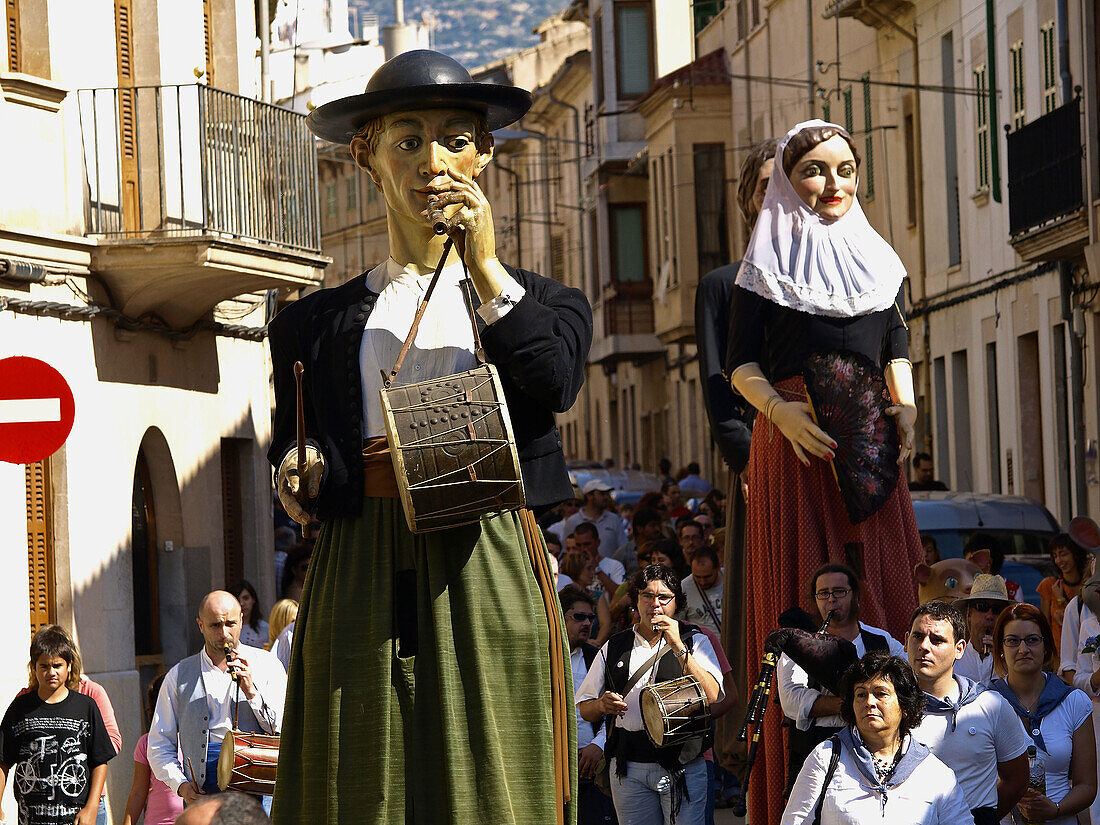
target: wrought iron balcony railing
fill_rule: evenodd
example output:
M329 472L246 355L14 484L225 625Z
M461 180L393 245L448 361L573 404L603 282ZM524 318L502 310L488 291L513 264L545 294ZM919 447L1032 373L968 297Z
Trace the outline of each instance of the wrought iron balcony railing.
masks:
M1029 230L1082 209L1085 204L1083 185L1083 163L1084 151L1081 136L1080 99L1076 98L1007 134L1010 236L1015 237Z
M204 85L170 85L127 88L80 89L77 93L84 163L87 235L139 239L202 235L213 235L314 252L320 249L315 146L300 114Z

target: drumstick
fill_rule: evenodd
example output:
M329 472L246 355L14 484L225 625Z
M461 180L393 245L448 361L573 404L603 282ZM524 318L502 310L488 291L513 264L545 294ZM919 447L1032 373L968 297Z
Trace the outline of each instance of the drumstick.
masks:
M303 382L304 366L301 361L296 361L293 368L296 382L296 466L299 482L299 502L308 501L308 492L303 489L304 481L303 473L306 461L304 408L303 397Z
M190 757L185 757L187 764L188 769L191 774L191 780L193 784L197 787L196 774L194 770L192 762Z

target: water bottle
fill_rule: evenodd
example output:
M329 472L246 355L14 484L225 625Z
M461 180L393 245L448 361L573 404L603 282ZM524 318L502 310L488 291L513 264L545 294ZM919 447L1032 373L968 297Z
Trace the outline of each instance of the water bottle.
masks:
M1046 796L1045 769L1045 762L1038 752L1036 746L1032 745L1028 747L1027 751L1029 767L1029 788L1042 795ZM1020 814L1018 819L1025 825L1041 825L1041 821L1027 818Z

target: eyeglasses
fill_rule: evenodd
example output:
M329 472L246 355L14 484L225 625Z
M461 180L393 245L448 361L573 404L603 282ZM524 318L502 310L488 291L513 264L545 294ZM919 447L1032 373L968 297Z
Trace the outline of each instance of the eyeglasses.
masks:
M970 608L975 611L981 613L1000 612L1003 606L1003 604L999 602L993 602L981 600L970 603Z
M663 606L667 605L672 602L675 597L671 594L656 594L648 592L640 592L638 595L638 601L655 601Z
M814 595L817 600L826 601L831 597L838 600L843 598L852 592L852 588L842 587L836 588L817 590Z
M1006 636L1003 640L1004 647L1014 649L1024 644L1027 648L1036 648L1043 644L1043 639L1041 635L1036 634L1032 634L1025 637Z
M571 615L572 619L578 623L591 622L596 619L596 613L582 613L573 611Z

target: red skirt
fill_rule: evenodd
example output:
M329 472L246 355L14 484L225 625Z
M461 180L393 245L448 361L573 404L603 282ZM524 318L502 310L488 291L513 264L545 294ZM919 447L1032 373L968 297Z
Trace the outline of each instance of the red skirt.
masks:
M878 512L858 525L851 525L829 462L810 456L810 467L801 464L785 436L758 413L751 442L746 546L747 596L746 602L747 660L750 670L760 668L765 636L776 627L778 614L796 605L813 612L815 606L807 592L812 573L823 564L831 562L854 564L861 575L860 620L902 639L917 604L914 567L924 559L907 484L902 476L893 494ZM767 713L750 782L751 821L756 825L779 823L783 811L786 759L780 731L781 713L774 708ZM779 381L775 387L786 400L806 401L805 386L801 377Z

